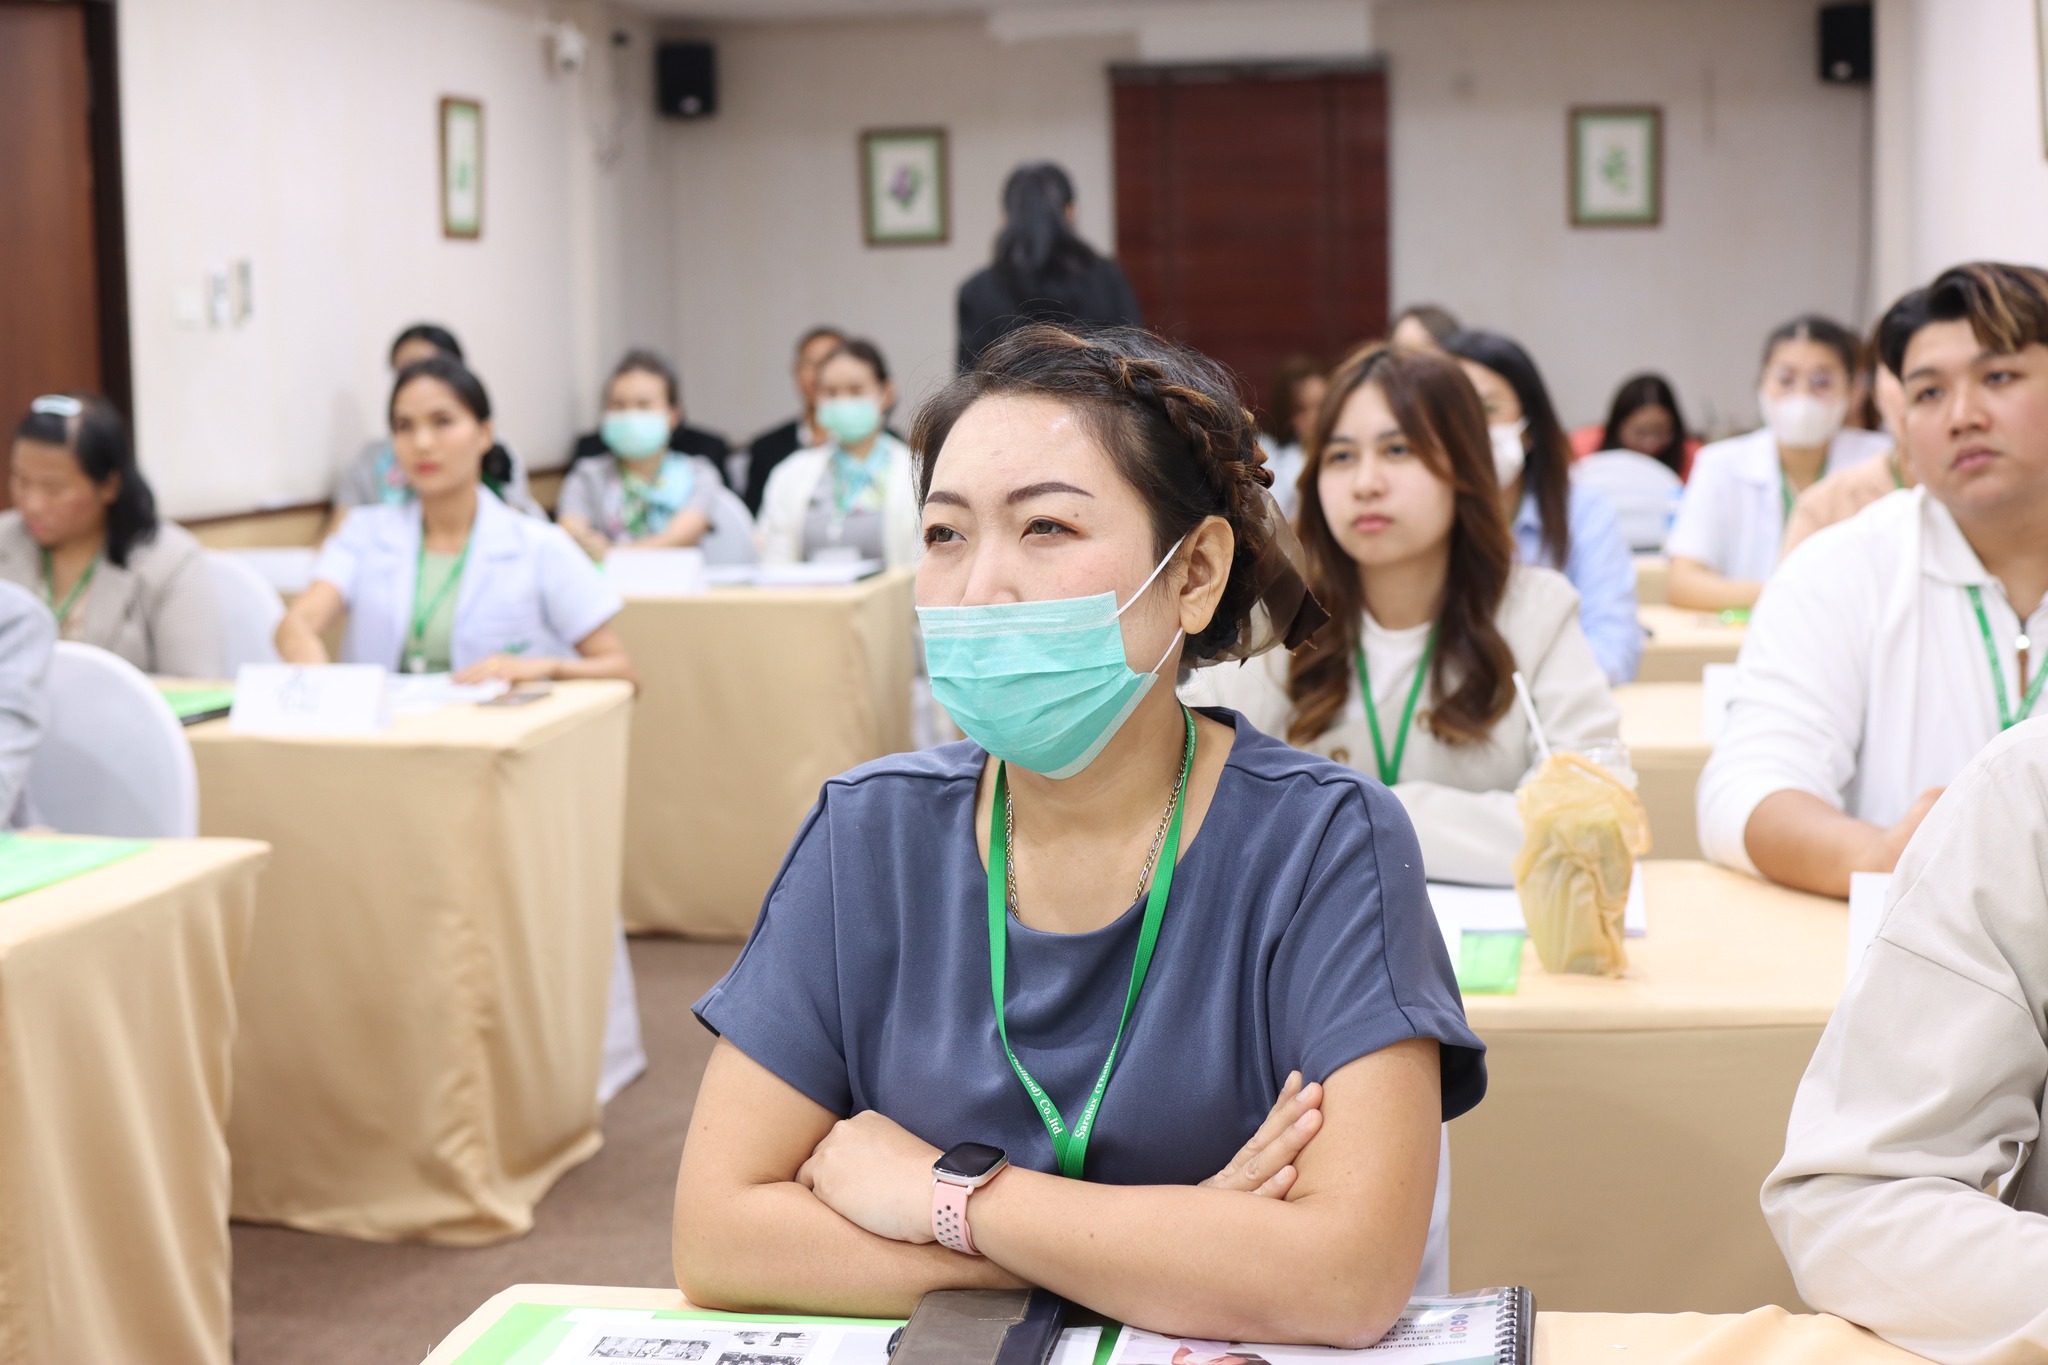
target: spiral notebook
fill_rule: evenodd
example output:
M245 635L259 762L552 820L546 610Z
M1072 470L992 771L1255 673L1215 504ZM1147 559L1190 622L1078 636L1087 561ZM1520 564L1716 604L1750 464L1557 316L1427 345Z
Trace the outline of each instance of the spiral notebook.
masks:
M1413 1299L1378 1344L1362 1350L1201 1340L1159 1335L1124 1327L1106 1365L1336 1365L1341 1361L1362 1365L1529 1365L1535 1316L1533 1297L1525 1287L1502 1287L1456 1295Z

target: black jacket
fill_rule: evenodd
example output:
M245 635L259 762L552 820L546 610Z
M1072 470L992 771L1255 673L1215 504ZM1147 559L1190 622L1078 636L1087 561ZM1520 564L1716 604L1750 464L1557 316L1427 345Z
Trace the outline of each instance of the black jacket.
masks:
M801 419L797 418L759 435L750 442L746 486L740 491L751 513L758 516L767 481L775 466L801 447Z
M1141 309L1126 276L1114 260L1097 255L1077 273L1028 298L1020 297L993 266L973 274L959 289L957 306L958 324L957 365L962 372L972 369L984 349L1007 333L1032 321L1078 322L1101 325L1143 325Z

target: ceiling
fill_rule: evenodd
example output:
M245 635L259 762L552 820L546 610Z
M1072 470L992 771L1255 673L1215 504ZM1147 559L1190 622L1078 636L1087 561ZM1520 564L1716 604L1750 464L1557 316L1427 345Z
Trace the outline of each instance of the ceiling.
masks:
M654 13L707 20L772 22L776 21L835 18L866 18L920 15L982 15L1004 10L1023 11L1061 9L1070 11L1078 9L1129 10L1135 4L1170 3L1170 0L1095 0L1077 5L1074 0L632 0L641 8Z

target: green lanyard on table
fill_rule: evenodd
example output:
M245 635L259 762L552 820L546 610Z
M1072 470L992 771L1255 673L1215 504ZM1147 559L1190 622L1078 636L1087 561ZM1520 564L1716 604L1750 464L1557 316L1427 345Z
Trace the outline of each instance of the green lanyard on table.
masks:
M101 558L97 554L74 584L61 603L55 600L53 558L51 552L46 548L41 551L41 564L46 604L50 607L61 631L72 609L83 592L87 589L95 574Z
M1092 1129L1116 1062L1123 1034L1144 982L1155 950L1176 864L1186 786L1179 789L1145 906L1133 968L1115 1038L1078 1121L1069 1129L1054 1102L1016 1056L1007 1037L1006 1009L1008 845L1003 816L1007 791L1005 766L999 763L990 821L988 883L989 946L993 997L998 1031L1008 1060L1034 1105L1050 1137L1062 1177L1081 1178ZM1192 714L1183 709L1185 728L1184 764L1191 774L1196 735Z
M459 555L431 598L422 606L420 600L420 587L423 577L427 552L423 532L416 561L415 599L404 658L406 672L425 673L425 632L428 624L461 579L473 536L467 538Z
M1398 782L1407 740L1433 654L1437 628L1433 626L1416 667L1416 673L1403 710L1391 758L1386 751L1371 683L1365 648L1360 644L1356 657L1361 687L1361 697L1368 721L1379 775L1384 785L1391 787Z
M2001 731L2011 728L2029 715L2048 681L2048 668L2043 668L2025 691L2017 714L2011 713L2000 661L1979 587L1973 584L1966 587L1982 636L1993 680Z

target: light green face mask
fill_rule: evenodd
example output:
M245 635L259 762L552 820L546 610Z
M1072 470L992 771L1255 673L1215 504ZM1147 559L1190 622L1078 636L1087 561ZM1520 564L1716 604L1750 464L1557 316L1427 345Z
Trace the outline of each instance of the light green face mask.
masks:
M1185 634L1179 630L1153 670L1139 674L1128 666L1119 617L1144 595L1181 546L1178 541L1134 595L1119 608L1113 591L1087 597L973 606L918 608L932 693L965 734L996 758L1051 778L1066 779L1084 770L1111 740L1153 685Z

